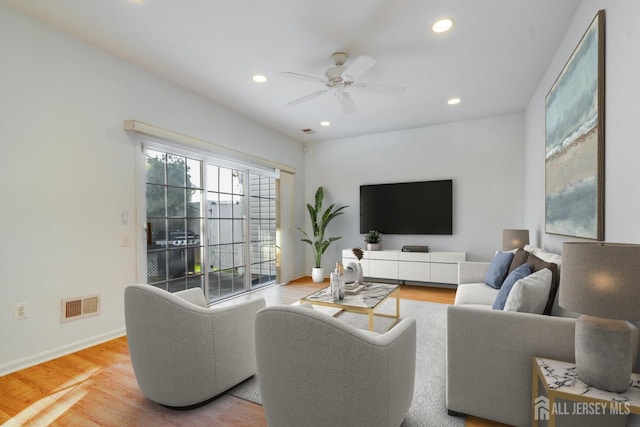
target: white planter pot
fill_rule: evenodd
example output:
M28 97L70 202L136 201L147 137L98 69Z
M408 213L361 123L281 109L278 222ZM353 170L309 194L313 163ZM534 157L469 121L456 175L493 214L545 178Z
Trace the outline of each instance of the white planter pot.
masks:
M371 251L378 251L382 250L382 245L379 243L367 243L366 250Z
M316 267L312 268L312 281L315 283L320 283L324 281L324 273L323 268L314 268Z

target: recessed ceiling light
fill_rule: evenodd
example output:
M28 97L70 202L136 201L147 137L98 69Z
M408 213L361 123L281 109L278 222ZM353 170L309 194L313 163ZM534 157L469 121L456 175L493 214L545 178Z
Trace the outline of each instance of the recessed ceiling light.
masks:
M324 126L330 126L331 123L328 121L323 121L319 123L321 124L319 125Z
M267 81L267 80L266 76L262 75L254 75L252 78L254 82L261 83L263 83Z
M455 97L450 99L446 102L450 105L455 105L460 103L462 99Z
M445 32L451 29L454 23L452 19L450 18L443 18L438 20L433 24L432 29L434 32L439 33Z

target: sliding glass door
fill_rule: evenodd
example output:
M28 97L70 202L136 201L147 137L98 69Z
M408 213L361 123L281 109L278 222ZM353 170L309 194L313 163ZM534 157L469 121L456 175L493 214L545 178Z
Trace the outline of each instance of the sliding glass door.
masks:
M215 164L213 159L175 154L162 150L146 148L145 153L145 177L147 225L147 283L173 292L194 287L202 287L210 302L274 282L276 278L276 181L275 177L239 166Z

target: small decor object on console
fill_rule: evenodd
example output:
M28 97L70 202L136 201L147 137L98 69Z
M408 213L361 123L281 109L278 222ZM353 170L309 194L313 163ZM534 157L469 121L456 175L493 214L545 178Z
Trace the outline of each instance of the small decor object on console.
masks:
M381 240L382 242L382 234L375 230L369 230L364 236L364 240L367 244L367 250L372 251L378 251L382 249Z
M402 248L402 252L419 252L428 253L430 249L428 245L404 245Z

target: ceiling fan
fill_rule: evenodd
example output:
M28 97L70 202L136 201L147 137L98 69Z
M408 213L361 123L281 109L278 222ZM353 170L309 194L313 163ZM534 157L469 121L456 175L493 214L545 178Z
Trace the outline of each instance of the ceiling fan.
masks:
M356 90L374 93L394 95L400 95L404 93L405 87L396 85L376 83L369 83L358 81L358 78L364 74L374 66L377 62L375 59L368 56L359 56L350 66L346 67L344 65L348 57L347 53L337 52L331 55L331 59L335 66L330 68L325 72L325 77L320 77L293 72L285 72L281 73L282 76L302 79L324 84L325 88L311 93L307 95L287 103L288 106L295 106L316 98L326 93L330 93L337 97L340 104L345 114L353 114L357 112L357 109L349 91Z

